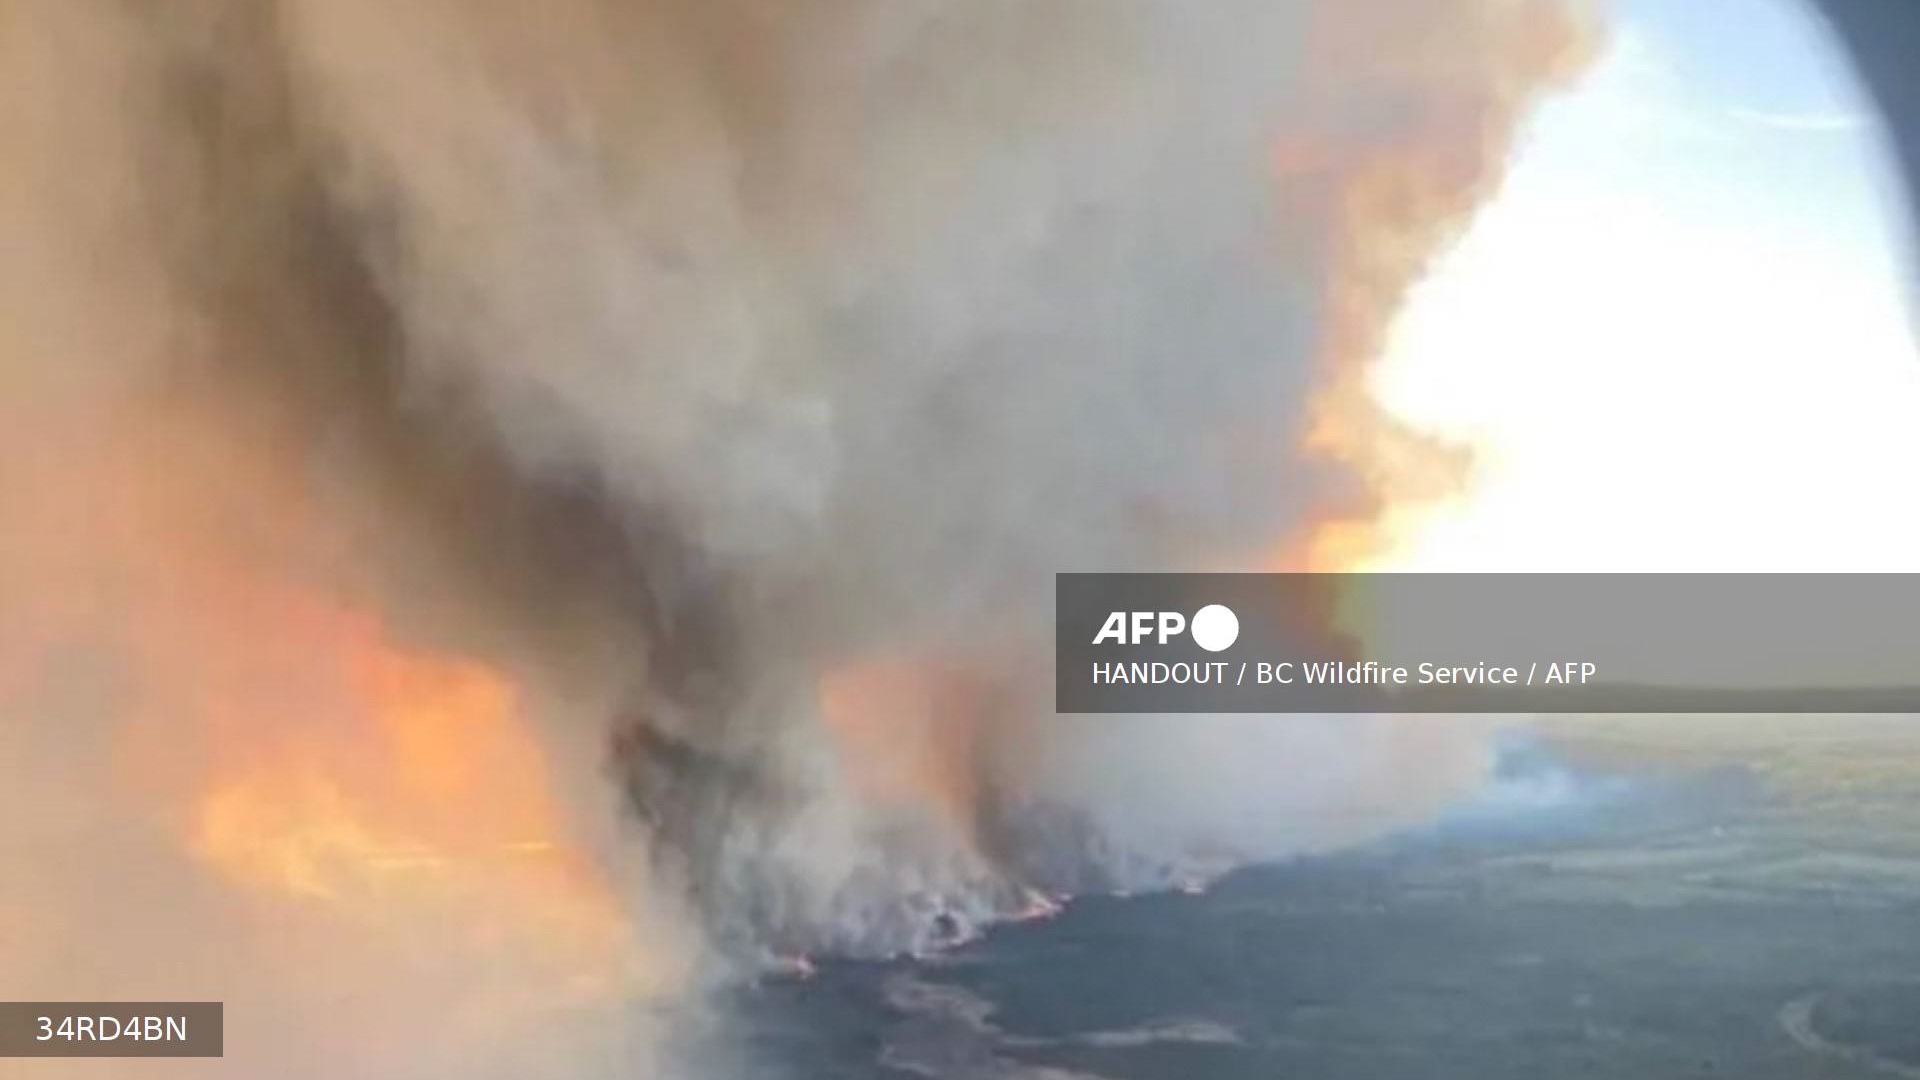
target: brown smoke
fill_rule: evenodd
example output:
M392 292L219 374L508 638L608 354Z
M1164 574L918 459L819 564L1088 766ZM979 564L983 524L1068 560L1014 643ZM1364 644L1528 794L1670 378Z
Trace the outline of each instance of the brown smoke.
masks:
M1411 429L1377 404L1367 381L1385 346L1387 328L1409 292L1499 187L1524 117L1543 87L1561 86L1588 66L1599 46L1593 27L1550 5L1490 3L1465 14L1434 9L1345 11L1313 22L1316 99L1308 111L1321 126L1291 133L1276 146L1274 161L1283 201L1299 214L1329 220L1325 293L1315 361L1320 373L1309 407L1304 445L1311 456L1336 466L1356 481L1343 497L1324 503L1282 550L1280 565L1321 571L1355 567L1389 541L1394 517L1459 492L1472 465L1467 451ZM1461 17L1475 21L1474 33L1456 36ZM1460 46L1442 53L1435 40Z
M0 0L0 532L0 997L226 999L232 1067L273 1076L628 1075L695 1006L704 977L791 950L924 947L1060 888L1136 885L1363 836L1427 814L1476 780L1485 753L1470 732L1409 734L1393 720L1186 723L1055 719L1044 704L1052 572L1258 562L1314 518L1325 464L1383 499L1436 455L1369 411L1360 374L1404 290L1493 185L1525 104L1568 72L1579 29L1552 0L952 3L945 0L651 1L189 0L166 5Z

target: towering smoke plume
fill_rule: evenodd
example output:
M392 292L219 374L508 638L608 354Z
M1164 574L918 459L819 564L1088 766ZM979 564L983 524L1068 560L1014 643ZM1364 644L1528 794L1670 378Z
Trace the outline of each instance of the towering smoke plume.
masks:
M656 1021L638 1005L512 1055L527 1004L687 1003L705 978L796 951L928 948L1060 890L1158 884L1235 861L1341 842L1424 816L1477 780L1484 753L1471 731L1391 720L1057 719L1046 702L1051 580L1056 570L1258 566L1285 542L1328 558L1324 516L1398 497L1444 453L1377 417L1360 377L1401 294L1493 185L1525 106L1583 55L1581 28L1555 0L1055 0L827 0L797 5L748 0L183 0L163 5L6 0L0 11L0 614L0 997L227 999L230 1055L284 1076L627 1075ZM454 1027L443 1039L410 1030L422 1012Z

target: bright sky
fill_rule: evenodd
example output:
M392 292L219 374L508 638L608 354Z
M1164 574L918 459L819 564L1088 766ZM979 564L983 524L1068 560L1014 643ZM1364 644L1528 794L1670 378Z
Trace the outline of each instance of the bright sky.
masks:
M1382 402L1420 426L1476 446L1481 462L1469 493L1416 528L1376 568L1431 570L1920 570L1920 357L1906 303L1912 266L1887 138L1830 32L1795 0L1617 0L1610 51L1580 87L1541 110L1504 190L1403 312L1375 385Z

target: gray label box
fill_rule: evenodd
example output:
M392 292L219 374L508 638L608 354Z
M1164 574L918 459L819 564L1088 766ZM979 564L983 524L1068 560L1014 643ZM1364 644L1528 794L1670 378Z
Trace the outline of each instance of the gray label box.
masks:
M163 1058L224 1056L224 1008L221 1002L0 1002L0 1057L43 1058Z
M1059 574L1056 580L1056 707L1059 712L1464 713L1646 712L1849 713L1920 712L1920 575L1808 574ZM1233 611L1238 637L1217 652L1203 648L1190 629L1196 613L1214 604Z

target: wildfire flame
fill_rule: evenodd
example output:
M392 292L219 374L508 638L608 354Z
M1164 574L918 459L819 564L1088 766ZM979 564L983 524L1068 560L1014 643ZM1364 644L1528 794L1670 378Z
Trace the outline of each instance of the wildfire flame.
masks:
M577 844L555 791L547 755L527 724L521 692L506 675L477 661L407 647L374 617L297 595L274 595L251 603L249 627L272 640L237 647L198 705L211 741L212 766L191 799L186 833L191 852L226 880L265 894L293 898L369 925L411 926L421 918L468 920L475 936L501 943L521 941L572 966L584 982L602 983L616 976L619 959L631 946L627 921L611 886ZM254 714L264 697L240 683L287 678L305 705L293 718Z

